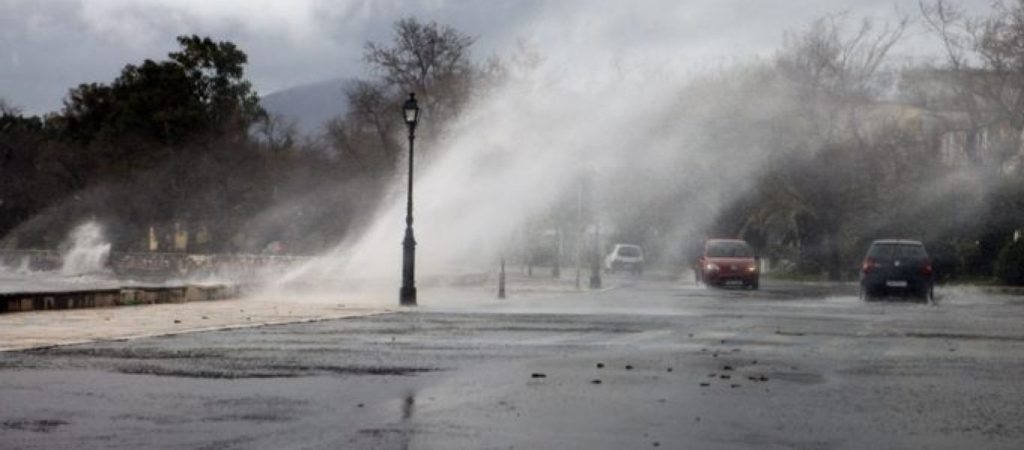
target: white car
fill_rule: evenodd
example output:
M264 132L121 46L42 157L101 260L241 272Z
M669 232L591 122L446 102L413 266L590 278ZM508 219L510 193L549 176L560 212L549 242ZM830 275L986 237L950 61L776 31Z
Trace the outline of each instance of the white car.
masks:
M638 275L643 273L644 261L643 250L639 245L621 244L616 244L613 249L606 257L604 261L604 270L611 273L621 270L626 270Z

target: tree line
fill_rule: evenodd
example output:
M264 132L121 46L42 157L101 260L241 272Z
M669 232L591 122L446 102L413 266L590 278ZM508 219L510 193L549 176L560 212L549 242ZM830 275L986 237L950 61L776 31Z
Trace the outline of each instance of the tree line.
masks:
M923 5L917 15L857 20L846 15L829 15L789 34L775 56L696 78L679 92L665 93L706 107L683 112L688 128L669 132L695 134L679 147L680 156L702 146L740 155L746 147L769 153L739 191L722 197L724 208L701 210L713 216L701 231L707 235L743 237L794 274L842 279L853 276L869 240L886 236L924 239L943 278L987 278L997 274L1006 281L1024 284L1024 240L1016 239L1024 225L1024 155L1021 151L1024 109L1024 0L997 3L987 16L972 17L943 0ZM75 222L94 216L106 224L116 250L166 250L198 252L257 252L282 241L291 253L314 253L365 226L399 172L405 148L398 111L408 92L416 92L425 113L423 139L440 139L478 95L510 76L500 62L475 63L470 54L475 39L450 27L409 18L395 22L391 43L366 43L363 57L373 76L350 83L338 97L348 105L347 113L327 123L321 136L301 137L286 119L266 114L245 75L246 55L233 44L193 35L178 38L179 49L161 60L126 66L113 82L84 84L70 90L60 111L40 117L24 115L0 102L0 234L6 247L55 247ZM700 186L644 166L642 154L627 163L638 176L611 181L604 214L610 242L642 243L662 263L684 269L698 237L674 234L680 223L675 211L705 195ZM897 64L891 54L911 26L925 26L944 51L941 62ZM541 217L525 218L525 234L569 228L572 190ZM191 233L187 248L176 250L173 236L184 229ZM727 167L702 167L709 176ZM427 160L438 146L424 145Z
M1021 134L1024 129L1024 39L1024 2L996 3L988 16L971 17L944 0L922 5L918 20L943 46L945 53L941 62L895 65L889 62L891 50L900 42L912 20L909 16L853 21L841 14L822 18L800 33L788 34L784 48L762 70L769 72L760 80L780 87L794 100L768 138L777 155L749 193L724 213L718 226L756 242L765 254L792 263L793 272L826 276L834 280L855 278L859 260L872 239L893 237L925 240L941 278L988 278L997 274L1004 282L1024 283L1018 274L1024 265L1019 231L1024 227L1024 149Z

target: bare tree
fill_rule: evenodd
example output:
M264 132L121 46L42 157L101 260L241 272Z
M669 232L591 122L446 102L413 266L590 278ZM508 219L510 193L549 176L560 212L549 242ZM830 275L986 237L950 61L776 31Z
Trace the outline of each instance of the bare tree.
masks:
M963 11L944 0L937 0L930 4L922 2L920 7L925 23L941 40L946 50L946 69L951 76L950 88L955 92L958 105L969 114L970 125L974 128L982 128L1001 122L1008 123L1018 132L1024 129L1024 0L994 2L992 14L986 17L976 18L967 16Z
M802 253L811 252L824 262L830 279L838 280L842 273L844 244L851 219L869 208L874 186L865 173L874 169L864 166L872 161L871 153L877 149L874 140L889 119L877 98L886 81L883 70L887 55L902 36L909 22L905 15L892 22L863 19L850 31L845 14L818 19L804 32L787 36L785 49L778 56L776 66L789 85L797 105L797 129L812 130L802 142L787 143L795 148L783 155L776 166L762 182L762 200L750 216L750 224L787 228Z
M1024 220L1024 212L1019 201L1012 201L1021 190L1024 161L1024 45L1024 0L1001 0L992 2L992 12L983 16L971 16L945 0L935 0L931 3L921 2L920 8L926 24L941 41L946 49L946 62L936 72L950 99L946 107L955 120L950 120L950 130L959 132L964 156L985 174L986 187L979 204L986 205L973 213L970 241L978 256L977 266L988 268L1006 239Z
M422 23L412 18L398 20L394 25L394 39L390 45L367 42L364 49L364 59L380 77L375 80L356 80L343 90L350 110L344 117L332 121L327 125L326 136L342 157L350 159L362 171L375 176L389 176L396 168L404 148L398 141L400 122L398 113L409 92L415 92L422 108L429 119L424 122L425 127L440 130L447 121L455 117L468 98L470 90L480 72L469 60L469 48L475 40L450 27L432 23ZM436 131L426 134L436 136Z
M297 126L294 120L282 115L274 114L267 114L257 120L256 125L257 136L259 140L270 152L276 158L281 154L295 147L297 133Z
M390 97L386 91L386 87L381 84L362 80L358 80L345 88L345 93L350 109L347 117L356 127L355 131L374 135L377 141L374 147L377 152L383 156L386 163L393 165L398 162L398 144L394 141L398 115L400 104L397 98Z
M806 108L806 115L816 126L820 138L826 141L839 138L850 133L857 134L859 130L861 106L871 106L882 86L881 68L892 47L901 39L910 20L904 15L891 22L863 18L852 32L848 31L849 18L845 15L832 15L818 19L803 33L787 34L785 49L778 55L777 64L783 75L792 81L801 104Z
M469 49L475 39L463 34L449 26L443 26L434 22L423 24L412 18L404 18L394 24L395 37L391 45L382 45L370 42L365 45L364 58L379 74L387 87L397 90L402 98L409 92L416 92L421 103L436 121L442 121L455 115L468 96L469 88L476 70L469 59Z

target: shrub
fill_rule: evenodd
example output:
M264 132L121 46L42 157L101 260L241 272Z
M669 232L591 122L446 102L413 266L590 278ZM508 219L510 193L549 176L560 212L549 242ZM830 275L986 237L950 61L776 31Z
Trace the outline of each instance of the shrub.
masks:
M937 280L941 282L948 281L956 278L962 275L960 264L960 256L955 245L949 241L938 240L926 242L926 246Z
M997 278L1006 283L1012 285L1024 285L1024 239L1009 243L1003 247L998 256L994 266L994 271Z

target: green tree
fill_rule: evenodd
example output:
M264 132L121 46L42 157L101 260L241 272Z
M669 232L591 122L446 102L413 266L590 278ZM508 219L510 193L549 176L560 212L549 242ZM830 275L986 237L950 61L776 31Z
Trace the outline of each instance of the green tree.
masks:
M66 136L77 143L88 144L98 140L109 143L137 140L162 146L177 147L203 137L244 136L253 122L265 115L249 82L243 78L247 56L230 42L217 42L193 35L179 37L180 51L170 53L167 61L146 60L141 65L127 65L110 85L84 84L72 90L66 100L62 114L65 120Z
M47 122L61 130L60 135L68 147L56 147L72 153L70 172L81 178L77 190L105 185L119 187L110 191L105 208L98 199L93 209L111 211L132 234L144 233L151 224L192 223L215 223L210 226L222 243L229 241L246 216L265 205L273 190L262 186L278 184L268 174L278 168L268 166L264 160L280 154L289 142L273 142L270 157L264 153L256 139L249 138L252 125L268 120L250 83L243 77L247 56L233 44L192 35L178 37L179 49L161 61L146 60L139 64L128 64L110 84L84 84L71 90L60 113ZM130 235L124 242L134 244Z
M1024 240L1019 239L1009 243L999 252L994 268L996 277L1003 282L1013 285L1024 285Z
M216 42L207 37L193 36L179 36L177 39L182 48L179 52L170 52L169 57L181 67L193 85L193 93L204 107L206 122L218 132L239 131L245 132L250 124L267 114L259 105L259 100L250 83L244 77L244 66L248 61L247 55L230 42Z

